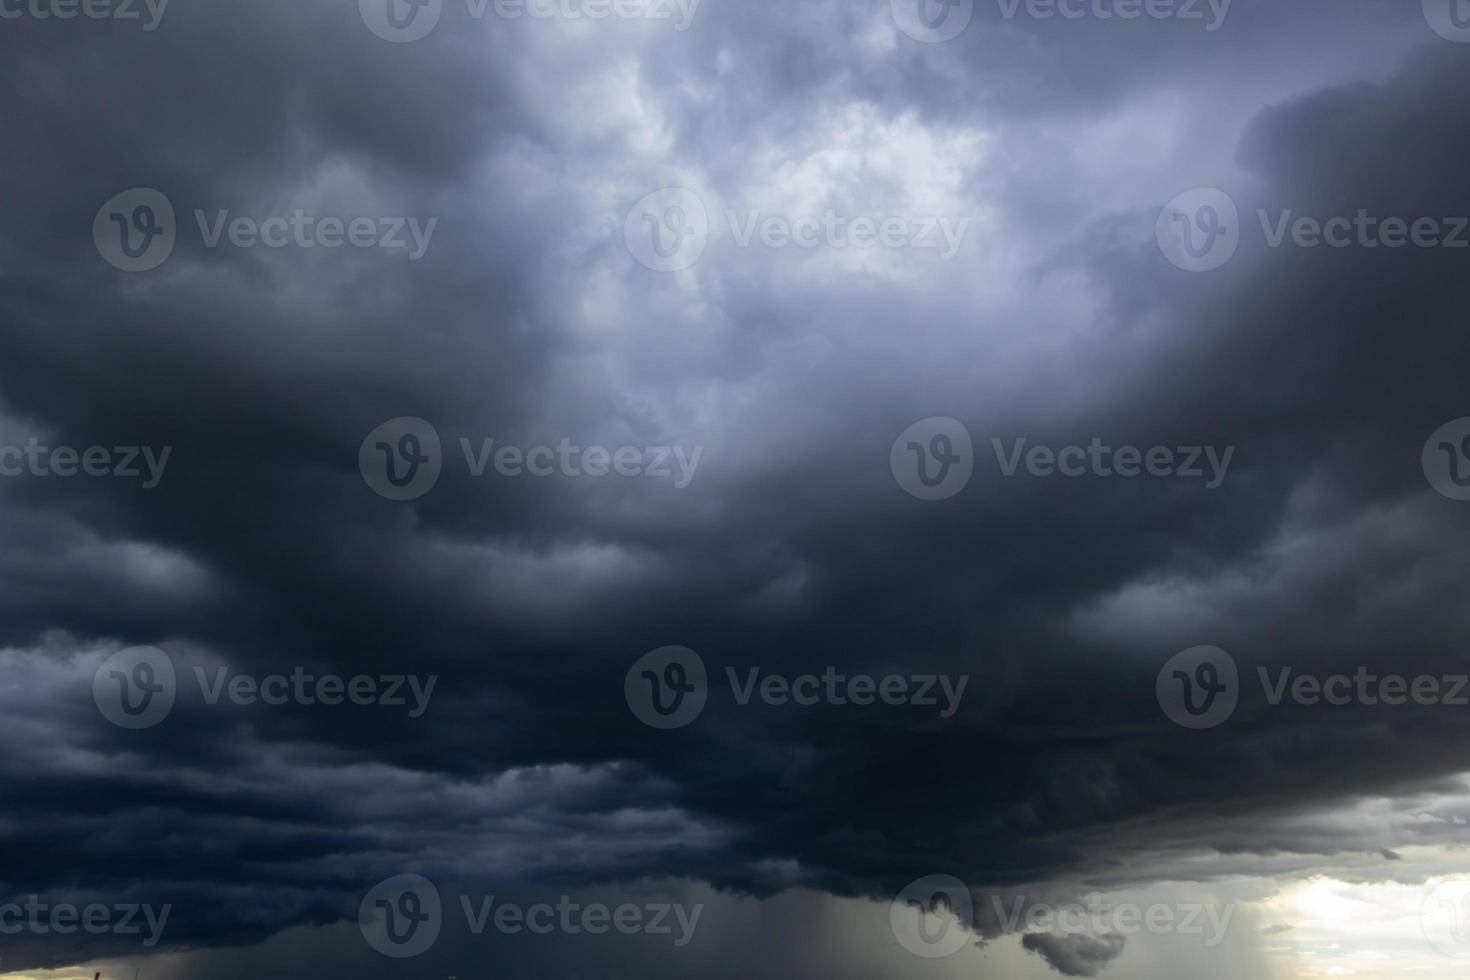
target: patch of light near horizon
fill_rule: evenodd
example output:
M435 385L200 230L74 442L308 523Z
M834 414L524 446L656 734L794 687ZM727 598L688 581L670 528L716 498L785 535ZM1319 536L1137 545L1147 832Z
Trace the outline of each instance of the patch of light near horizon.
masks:
M1449 875L1420 884L1394 882L1352 883L1329 877L1315 878L1288 888L1260 905L1272 931L1263 937L1264 949L1280 976L1289 980L1312 980L1329 977L1352 977L1361 980L1395 980L1406 977L1440 980L1463 977L1470 966L1470 934L1457 957L1440 951L1426 937L1422 912L1435 887L1454 877Z

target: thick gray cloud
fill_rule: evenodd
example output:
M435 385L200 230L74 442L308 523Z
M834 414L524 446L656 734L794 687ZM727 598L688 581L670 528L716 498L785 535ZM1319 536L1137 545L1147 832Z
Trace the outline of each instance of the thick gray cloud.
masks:
M1067 976L1096 976L1123 951L1126 944L1125 937L1113 935L1095 937L1079 934L1059 935L1034 933L1023 936L1022 943L1027 950L1037 953L1059 972Z
M1444 707L1269 705L1256 672L1463 673L1466 513L1427 484L1419 458L1428 435L1466 409L1463 252L1450 248L1273 248L1256 212L1449 218L1470 213L1460 168L1470 127L1470 48L1435 37L1415 4L1235 2L1219 31L1186 22L1011 19L982 2L968 31L944 45L910 40L884 3L702 2L687 32L659 22L481 19L453 1L425 40L392 45L368 31L353 3L171 5L157 31L86 20L0 20L6 193L0 203L0 445L172 447L164 479L0 478L0 728L5 732L2 896L175 905L160 952L284 943L333 951L368 887L393 874L536 889L703 887L774 901L790 891L886 901L917 876L951 873L976 890L1056 903L1093 887L1309 873L1428 875L1433 868L1388 856L1463 840L1463 713ZM736 704L725 671L818 672L971 675L955 716L915 708ZM822 213L968 220L953 260L923 250L742 247L723 215ZM471 444L701 447L694 480L474 478L458 448ZM1233 446L1225 482L1003 476L991 445ZM427 250L209 247L193 213L289 217L298 207L315 215L437 218ZM429 710L210 702L195 676L232 672L438 675ZM698 722L674 733L642 726L623 702L623 674L642 653L673 643L699 650L717 688ZM1205 643L1229 649L1246 681L1239 710L1221 729L1184 732L1159 711L1154 679L1172 654ZM178 705L159 727L123 732L97 713L91 678L106 656L134 643L162 646L181 677ZM623 220L641 197L672 184L697 191L713 220L706 255L678 274L645 269L624 245ZM1200 185L1224 189L1239 206L1240 251L1222 270L1194 276L1166 262L1153 233L1167 200ZM888 449L909 424L932 415L959 418L976 440L975 477L959 497L925 504L894 483ZM122 274L100 258L90 231L102 202L134 186L160 189L178 212L175 253L156 271ZM388 419L429 419L447 447L438 485L410 504L375 496L357 469L362 439ZM125 937L7 938L6 969L65 965L139 952ZM1062 973L1105 966L1090 940L1031 936L1026 942ZM795 927L761 962L807 965ZM982 913L977 939L1004 931Z

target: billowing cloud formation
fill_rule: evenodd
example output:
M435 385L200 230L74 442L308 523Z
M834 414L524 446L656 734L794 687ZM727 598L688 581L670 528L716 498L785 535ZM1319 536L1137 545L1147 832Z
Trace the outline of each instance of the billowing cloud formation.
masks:
M1037 953L1059 972L1067 976L1095 976L1122 953L1127 939L1118 935L1090 936L1079 934L1059 935L1034 933L1022 936L1022 945L1029 951Z
M685 31L654 21L475 18L451 1L427 38L397 45L372 34L352 5L205 1L170 7L154 32L80 19L0 21L7 155L0 226L0 445L172 449L159 482L27 472L0 479L0 715L5 897L175 906L157 952L284 942L354 922L366 890L393 874L566 889L693 882L764 900L792 890L885 902L916 877L943 872L975 890L1055 902L1090 888L1338 869L1339 875L1427 877L1428 852L1465 836L1464 712L1442 705L1271 703L1259 673L1450 675L1463 671L1466 512L1424 480L1424 441L1467 408L1464 255L1457 247L1307 247L1273 231L1300 217L1432 218L1448 229L1470 206L1460 167L1470 130L1470 49L1436 37L1415 5L1237 2L1217 32L1184 22L1010 18L982 3L965 33L940 45L913 40L884 3L703 2ZM917 705L739 702L727 675L822 675L970 676L953 716ZM1028 446L1232 448L1223 480L1004 472L1020 439ZM1159 710L1154 682L1169 656L1200 644L1229 650L1242 678L1239 707L1221 728L1186 732ZM644 653L675 643L700 653L711 681L703 715L675 732L644 726L624 702L624 673ZM92 680L107 657L136 643L163 647L178 677L177 704L158 726L128 732L98 714ZM211 695L221 670L241 676L438 677L425 709ZM1165 202L1199 186L1223 190L1238 208L1236 255L1209 274L1176 269L1154 240ZM959 420L975 445L970 484L949 500L917 501L894 480L889 449L916 419ZM156 188L175 209L177 242L157 269L122 273L97 252L98 208L129 188ZM703 451L686 487L652 475L500 473L495 449L565 446ZM364 438L390 419L428 421L444 447L437 483L411 502L374 494L358 468ZM709 216L704 254L678 272L649 269L624 236L631 208L665 186L690 190ZM129 936L30 934L7 939L7 970L141 952ZM919 228L955 249L839 245L827 215ZM368 247L295 233L304 218L369 219ZM818 246L784 245L759 230L772 217L824 237ZM1038 951L1054 966L1103 960L1071 941ZM286 245L243 245L275 217ZM977 901L979 937L1004 931ZM377 247L399 218L406 248Z

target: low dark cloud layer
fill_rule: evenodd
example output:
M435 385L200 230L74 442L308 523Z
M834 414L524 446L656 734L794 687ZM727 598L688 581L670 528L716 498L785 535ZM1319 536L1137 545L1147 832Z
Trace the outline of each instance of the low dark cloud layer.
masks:
M1068 976L1096 976L1121 953L1126 943L1125 937L1111 935L1098 937L1075 934L1063 936L1030 932L1022 938L1023 947L1039 955L1061 974Z

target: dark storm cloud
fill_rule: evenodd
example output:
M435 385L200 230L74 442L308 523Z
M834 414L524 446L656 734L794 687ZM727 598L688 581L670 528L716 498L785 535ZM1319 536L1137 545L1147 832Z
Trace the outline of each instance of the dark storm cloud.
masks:
M1258 665L1444 672L1463 662L1464 515L1425 484L1418 457L1426 436L1465 409L1464 259L1454 251L1268 250L1255 230L1257 207L1310 214L1463 215L1470 61L1407 12L1371 5L1238 3L1215 35L1166 24L1000 22L991 10L950 46L916 45L894 32L886 5L706 3L687 35L617 24L604 33L450 18L423 43L389 46L366 31L352 5L180 3L149 36L56 22L3 32L7 194L0 203L0 433L58 444L172 446L168 475L156 489L95 480L0 480L0 703L18 751L3 762L6 895L88 892L175 905L164 948L249 944L291 928L351 920L366 887L399 872L581 886L677 877L767 897L793 886L885 900L920 874L953 873L978 890L1187 879L1200 851L1239 856L1374 854L1459 837L1453 804L1425 805L1441 823L1411 831L1323 824L1309 816L1368 795L1426 793L1460 770L1464 723L1455 711L1273 708L1250 696L1227 729L1184 734L1159 714L1153 677L1171 653L1204 642L1230 648L1250 676ZM689 278L658 277L628 258L620 226L634 200L665 183L698 183L714 206L919 205L908 184L938 160L930 204L985 215L956 263L834 268L717 243ZM974 681L954 720L905 709L736 707L725 698L679 733L644 729L622 703L623 673L639 654L671 642L698 649L713 670L971 673ZM452 465L424 500L398 505L372 495L355 466L362 438L387 418L431 419L455 459L458 439L706 447L701 476L686 490L624 482L473 479ZM1236 446L1230 478L1218 492L1154 481L999 479L989 439L1082 445L1096 435L1120 444ZM375 252L204 248L192 211L287 215L298 206L321 214L438 217L422 260ZM436 696L422 719L358 708L208 705L192 670L224 663L238 671L437 674ZM1153 221L1167 197L1233 173L1246 241L1234 263L1210 277L1181 274L1154 247ZM958 499L922 506L893 485L887 449L913 420L947 413L975 433L981 473ZM178 208L180 245L156 273L127 277L101 262L88 233L98 206L134 185L160 188ZM184 679L176 711L157 729L122 733L96 714L91 673L117 647L164 646ZM34 941L6 955L8 969L128 952L126 943ZM1119 953L1090 940L1027 939L1061 972L1090 976ZM1368 38L1403 70L1383 79L1352 54ZM1135 166L1135 133L1188 133ZM1251 66L1238 100L1220 90Z
M1077 934L1068 935L1028 934L1022 938L1023 947L1038 954L1060 973L1067 976L1096 976L1121 954L1126 943L1125 937L1113 935L1094 937Z

